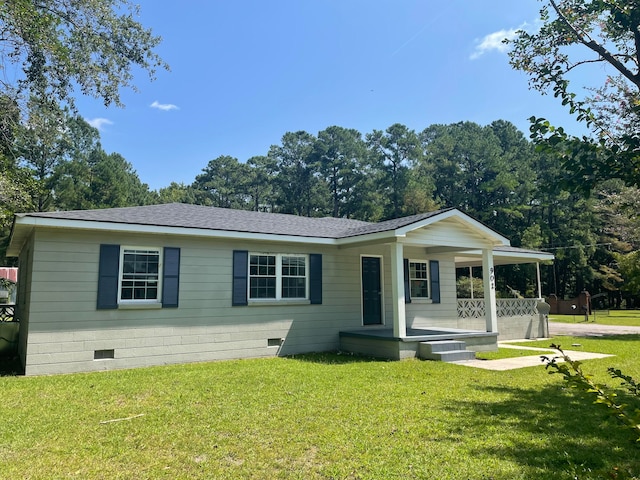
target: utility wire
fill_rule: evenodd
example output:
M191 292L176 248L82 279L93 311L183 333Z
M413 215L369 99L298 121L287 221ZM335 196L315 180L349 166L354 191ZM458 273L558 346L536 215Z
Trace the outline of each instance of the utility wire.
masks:
M609 246L613 244L611 243L595 243L597 244L580 245L568 246L556 247L540 248L540 250L552 250L565 249L580 248L596 246Z

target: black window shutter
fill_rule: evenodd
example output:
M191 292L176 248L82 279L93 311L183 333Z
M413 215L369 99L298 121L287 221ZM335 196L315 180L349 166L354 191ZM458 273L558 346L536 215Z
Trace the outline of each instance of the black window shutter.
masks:
M439 262L435 260L431 260L429 263L430 273L430 280L431 298L433 303L440 303L440 289L439 266Z
M409 268L409 260L407 259L403 259L404 271L404 291L405 303L411 303L410 287Z
M119 269L120 249L120 245L101 244L100 248L97 299L97 309L115 309L119 306L117 302L118 296L118 285Z
M162 308L178 308L179 288L180 251L180 248L172 247L165 247L164 250L162 287Z
M233 250L233 265L232 302L232 306L236 306L247 305L247 288L248 266L248 251L244 250Z
M310 264L309 268L310 278L310 304L322 304L322 254L309 254L309 260Z

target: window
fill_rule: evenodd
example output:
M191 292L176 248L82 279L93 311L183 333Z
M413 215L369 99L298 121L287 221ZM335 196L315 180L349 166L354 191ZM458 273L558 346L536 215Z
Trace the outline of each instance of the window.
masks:
M121 267L120 276L119 299L125 302L158 302L160 289L160 249L155 249L123 247L121 250Z
M97 309L139 308L178 308L179 302L180 267L180 248L168 246L162 247L141 247L121 246L117 244L100 244L97 295Z
M276 282L277 278L276 271L276 255L255 255L251 254L250 259L249 273L250 279L250 290L249 297L253 299L266 298L276 298Z
M419 261L409 261L409 271L410 295L412 299L429 299L428 266L427 262Z
M249 299L307 299L308 283L308 260L307 255L271 254L250 253L249 258Z
M250 253L246 250L234 250L232 260L232 306L247 306L250 301L291 299L302 300L308 300L309 305L322 305L323 286L322 265L322 254L315 253L294 255L288 254ZM163 289L167 284L167 276L163 280ZM165 257L168 248L165 248ZM165 269L167 263L165 258Z

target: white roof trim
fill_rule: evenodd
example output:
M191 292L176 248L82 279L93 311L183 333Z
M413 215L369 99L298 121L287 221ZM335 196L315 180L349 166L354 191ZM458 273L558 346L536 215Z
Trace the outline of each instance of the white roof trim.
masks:
M537 262L551 261L555 258L553 254L545 252L521 251L502 251L493 249L493 253L494 261L500 264L532 263ZM467 250L454 255L456 258L456 264L463 266L476 266L481 265L482 250ZM500 260L508 260L504 263L501 263Z
M213 238L224 238L240 240L267 240L283 242L318 244L332 245L336 244L335 238L307 237L287 235L241 232L236 231L203 229L184 227L162 226L150 225L106 222L49 218L43 217L23 217L17 216L15 225L26 226L75 229L118 232L139 233L204 237Z

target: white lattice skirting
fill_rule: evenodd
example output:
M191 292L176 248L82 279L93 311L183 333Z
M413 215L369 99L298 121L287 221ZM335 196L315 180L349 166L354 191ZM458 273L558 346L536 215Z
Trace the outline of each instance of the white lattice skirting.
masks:
M497 317L512 317L537 315L538 312L536 307L539 301L538 299L496 299ZM485 303L484 299L457 299L457 310L459 318L483 318L485 315Z

